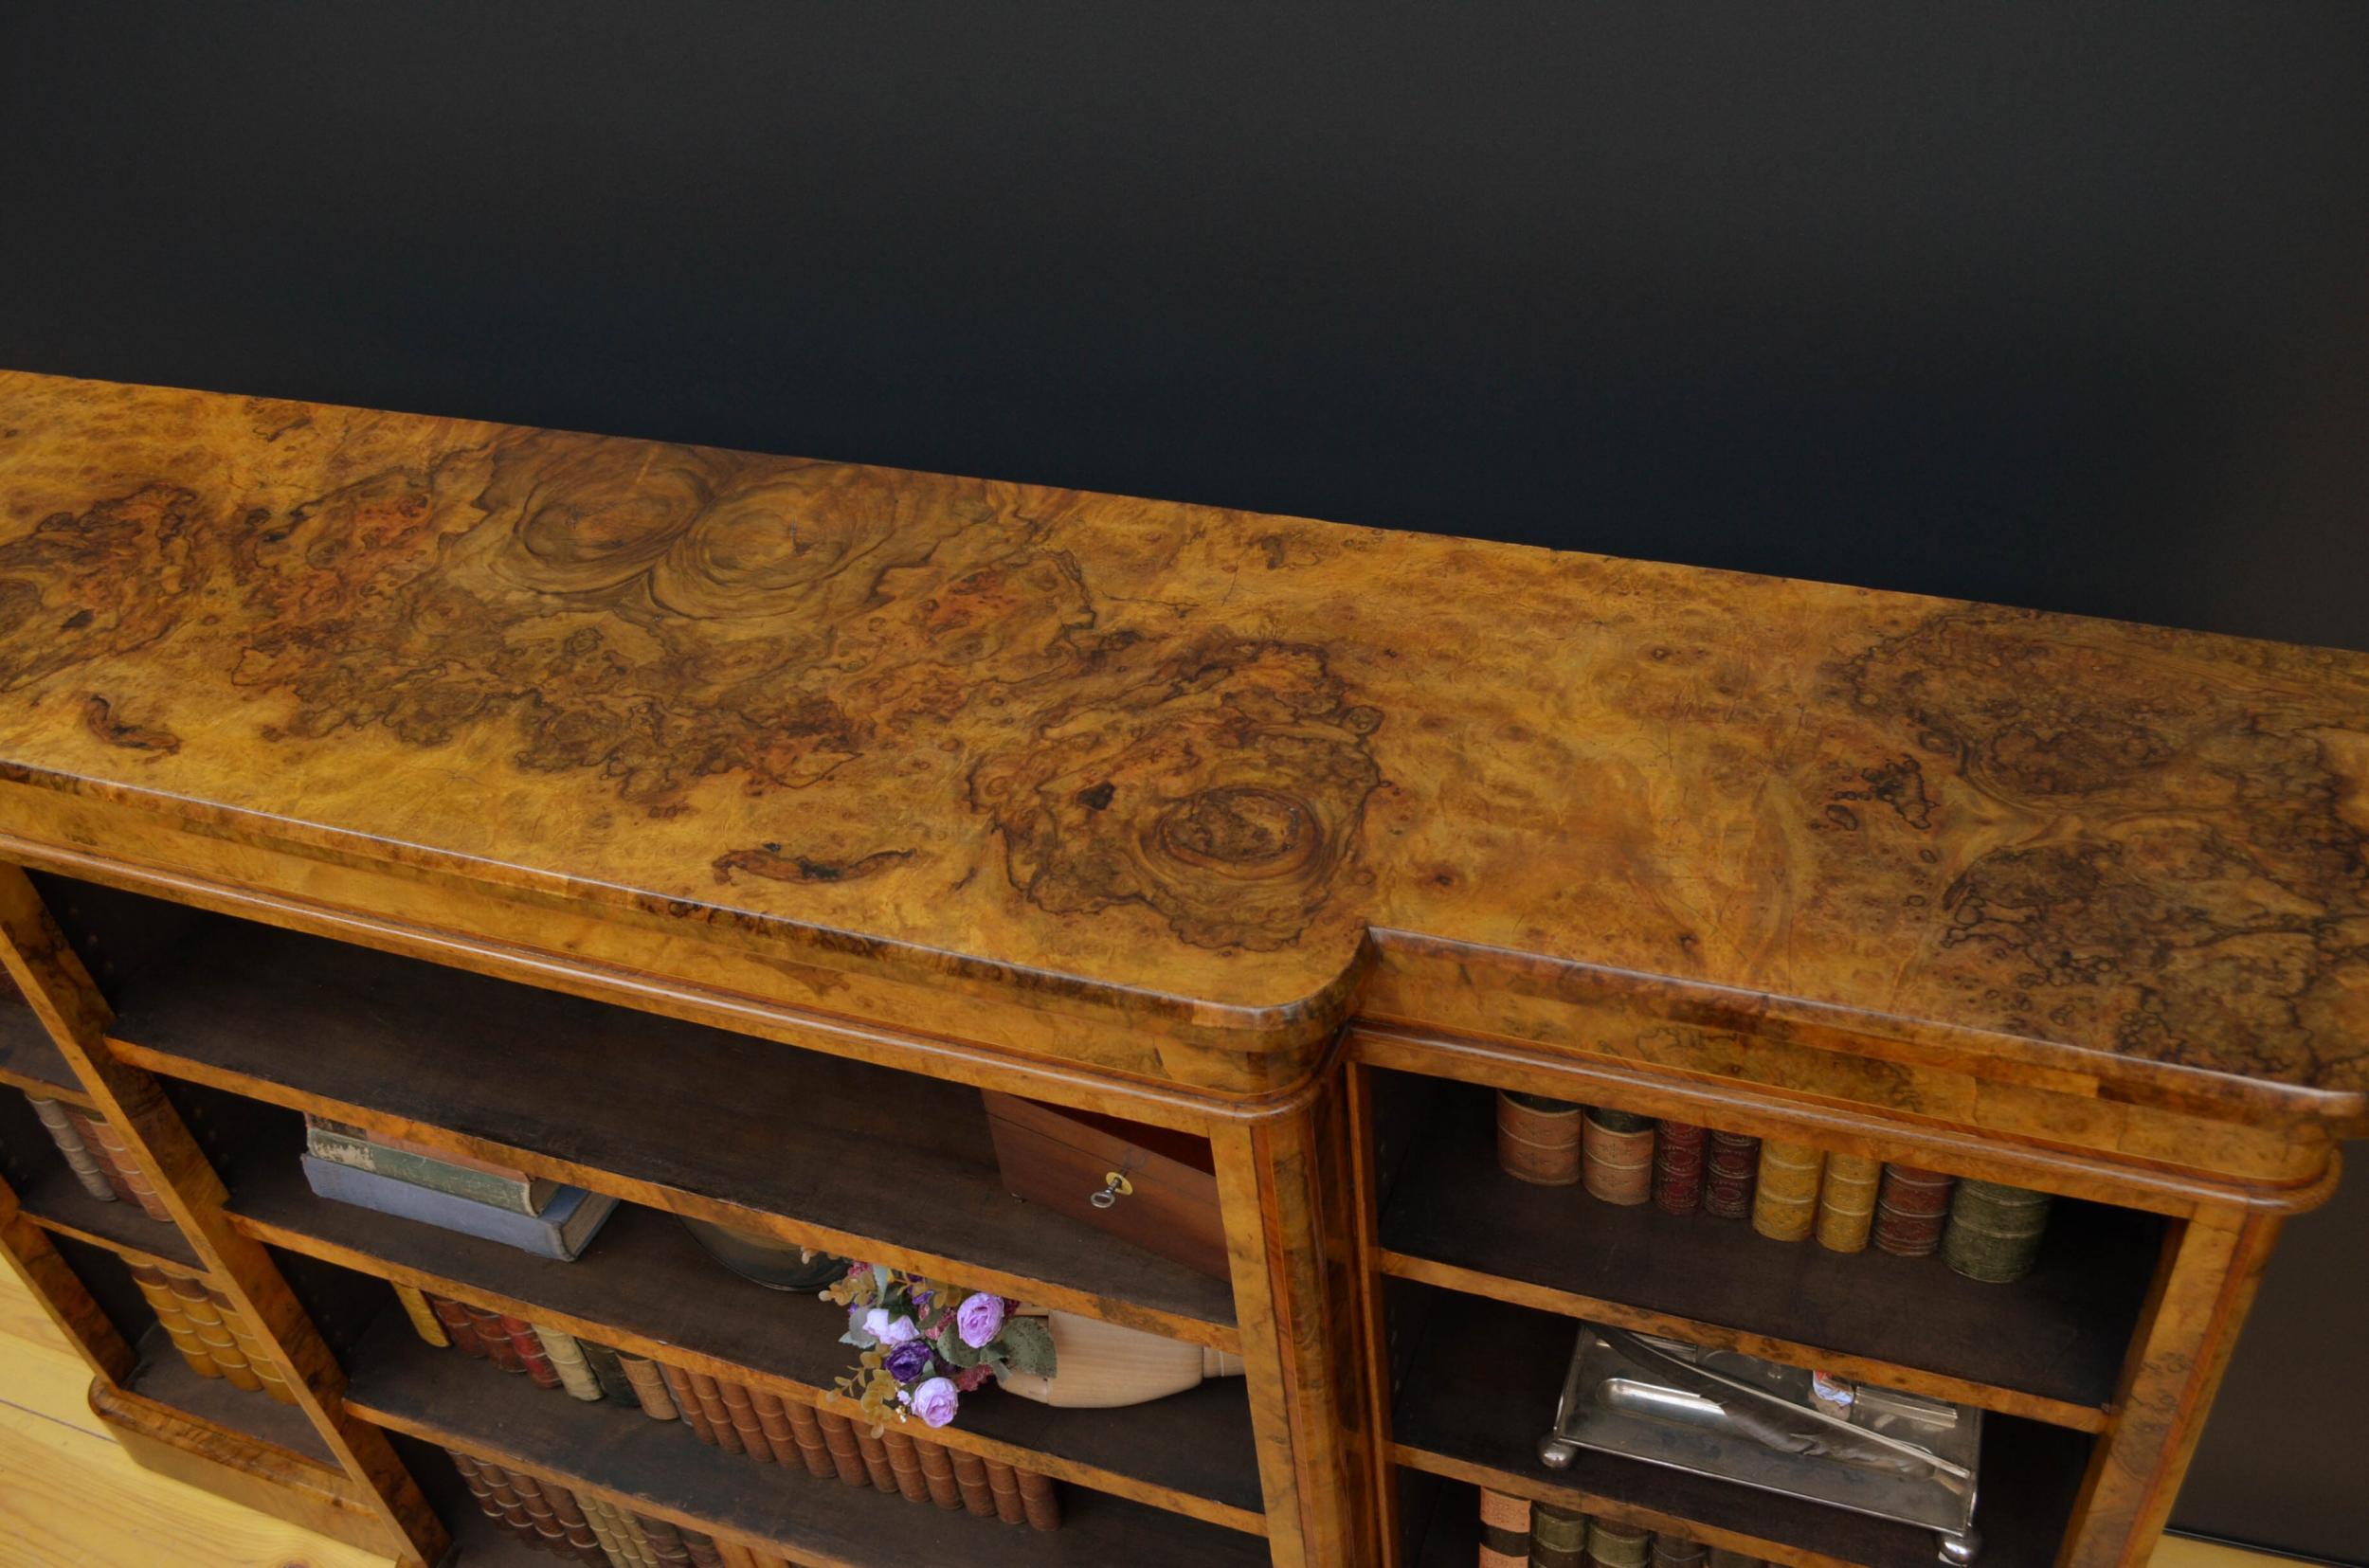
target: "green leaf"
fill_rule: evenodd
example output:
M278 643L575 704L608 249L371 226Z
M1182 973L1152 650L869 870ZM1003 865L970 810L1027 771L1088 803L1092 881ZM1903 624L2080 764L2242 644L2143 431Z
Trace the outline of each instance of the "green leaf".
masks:
M956 1327L950 1323L931 1343L940 1358L949 1364L959 1369L966 1369L979 1363L982 1358L981 1353L963 1343Z
M1015 1317L1006 1321L999 1337L999 1343L1012 1371L1024 1375L1051 1378L1056 1375L1058 1361L1054 1343L1044 1320L1028 1317Z

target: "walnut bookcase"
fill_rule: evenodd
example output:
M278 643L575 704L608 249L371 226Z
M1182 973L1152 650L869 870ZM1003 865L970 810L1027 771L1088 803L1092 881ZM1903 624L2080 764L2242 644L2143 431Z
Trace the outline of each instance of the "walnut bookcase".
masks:
M92 1364L94 1405L142 1461L409 1562L508 1563L430 1444L526 1471L801 1566L937 1562L1402 1568L1473 1561L1477 1487L1569 1504L1799 1566L1928 1562L1925 1535L1598 1455L1553 1472L1534 1461L1577 1318L1659 1331L1981 1406L1985 1563L2136 1568L2159 1533L2279 1225L2332 1190L2339 1144L2369 1122L2369 658L1895 596L980 481L298 404L0 373L0 1083L99 1117L170 1219L83 1192L19 1095L0 1095L0 1247ZM1133 1410L1061 1411L984 1395L943 1441L1068 1485L1063 1529L1012 1530L717 1455L622 1411L546 1396L411 1338L388 1281L528 1319L831 1411L841 1349L730 1289L669 1215L715 1219L1229 1351L1247 1374ZM1502 1088L2056 1193L2040 1266L2012 1286L1523 1186L1496 1169L1488 1118ZM977 1091L993 1089L1208 1140L1230 1277L1202 1276L1004 1193ZM316 1199L295 1166L305 1111L515 1165L627 1200L572 1266ZM292 1406L208 1383L168 1352L129 1269L193 1271L264 1339Z

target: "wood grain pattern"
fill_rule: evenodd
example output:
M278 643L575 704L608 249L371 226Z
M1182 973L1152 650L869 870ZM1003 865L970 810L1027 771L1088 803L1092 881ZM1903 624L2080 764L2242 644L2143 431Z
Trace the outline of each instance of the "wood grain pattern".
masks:
M2125 1091L2228 1099L2359 1126L2369 1083L2368 658L2094 622L1007 484L304 405L10 375L0 383L0 759L26 793L68 792L102 817L196 824L271 856L283 890L325 858L508 895L570 895L715 945L795 955L804 1000L874 1016L900 983L1004 1002L1000 1042L1043 1055L1124 1054L1211 1090L1263 1093L1304 1078L1373 963L1393 961L1392 1017L1488 1024L1492 992L1546 960L1553 978L1531 1006L1580 1008L1639 977L1666 1000L1781 1030L1810 1018L1904 1055L2092 1072ZM21 799L0 821L55 828Z

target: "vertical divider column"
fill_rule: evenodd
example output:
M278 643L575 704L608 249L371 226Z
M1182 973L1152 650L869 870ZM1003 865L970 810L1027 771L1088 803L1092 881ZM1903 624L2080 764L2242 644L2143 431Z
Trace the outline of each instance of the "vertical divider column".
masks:
M1277 1568L1329 1568L1330 1564L1378 1561L1363 1364L1354 1270L1348 1145L1337 1058L1301 1097L1263 1121L1217 1125L1211 1137L1265 1494L1271 1546Z
M227 1189L151 1074L118 1061L105 1044L112 1013L21 867L0 864L0 959L99 1109L118 1129L215 1284L262 1333L297 1399L350 1478L359 1483L387 1530L383 1550L423 1566L439 1560L448 1545L448 1534L381 1431L346 1414L343 1403L344 1373L263 1247L231 1227L225 1213Z

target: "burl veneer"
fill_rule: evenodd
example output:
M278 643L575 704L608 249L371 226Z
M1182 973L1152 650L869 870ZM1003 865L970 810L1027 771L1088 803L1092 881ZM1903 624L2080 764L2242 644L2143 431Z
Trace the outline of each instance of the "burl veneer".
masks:
M2176 1226L2114 1401L2078 1414L2101 1436L2070 1528L2069 1561L2130 1561L2159 1523L2279 1215L2325 1196L2335 1143L2369 1123L2369 658L2008 609L1022 485L287 402L0 373L0 856L31 866L890 1067L1157 1123L1212 1139L1274 1554L1286 1563L1385 1560L1391 1451L1379 1365L1377 1189L1355 1074L1383 1068L1681 1114L2152 1209ZM274 1282L205 1211L213 1194L168 1122L149 1129L205 1258L269 1305ZM113 1110L139 1089L103 1042L104 1009L35 996L85 1094ZM313 1345L289 1349L334 1449L353 1433ZM402 1523L416 1511L375 1451L339 1449ZM39 925L20 910L8 935L40 964Z

